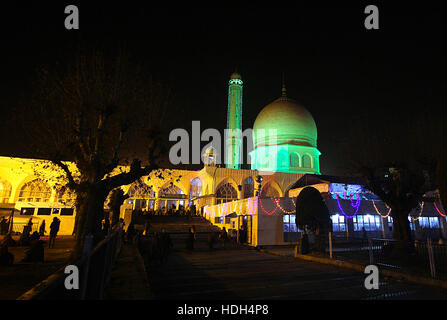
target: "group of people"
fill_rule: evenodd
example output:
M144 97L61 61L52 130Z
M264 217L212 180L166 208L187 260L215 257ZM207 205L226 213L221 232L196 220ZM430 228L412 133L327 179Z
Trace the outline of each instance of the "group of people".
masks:
M39 227L39 231L32 232L33 223L31 217L26 225L25 225L18 241L13 240L9 233L7 237L2 242L0 246L0 265L12 265L14 261L14 255L8 251L8 246L15 245L29 247L25 252L25 256L21 262L44 262L44 242L40 238L45 235L45 219ZM60 227L60 220L55 216L50 226L49 241L49 248L54 248L55 240Z
M173 243L169 233L167 233L165 229L162 229L161 232L148 233L144 235L140 234L137 240L139 250L141 254L144 258L148 264L155 264L159 263L160 265L166 263L167 260L172 248L173 248Z
M188 217L197 216L197 214L195 206L193 205L185 209L181 204L177 210L176 206L173 205L169 208L165 207L157 209L157 210L152 209L146 210L141 210L143 209L133 211L133 217L137 217L135 218L141 217L148 218L154 216L181 216Z

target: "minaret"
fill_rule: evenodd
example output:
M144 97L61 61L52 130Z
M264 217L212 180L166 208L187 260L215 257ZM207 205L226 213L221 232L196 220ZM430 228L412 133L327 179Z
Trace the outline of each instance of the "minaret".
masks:
M242 94L243 82L240 75L235 71L231 76L229 82L228 102L227 121L227 129L226 142L226 167L228 168L239 169L241 162L240 156L242 139L241 135L242 129ZM229 130L234 130L233 132Z

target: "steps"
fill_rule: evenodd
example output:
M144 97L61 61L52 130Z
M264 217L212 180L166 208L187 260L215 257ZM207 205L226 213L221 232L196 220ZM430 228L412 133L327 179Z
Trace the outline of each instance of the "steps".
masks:
M194 226L196 233L202 233L219 232L222 230L205 219L200 217L192 217L189 221L186 217L164 216L154 216L149 219L150 227L150 232L161 232L162 229L164 229L169 233L185 233L189 232L189 227Z

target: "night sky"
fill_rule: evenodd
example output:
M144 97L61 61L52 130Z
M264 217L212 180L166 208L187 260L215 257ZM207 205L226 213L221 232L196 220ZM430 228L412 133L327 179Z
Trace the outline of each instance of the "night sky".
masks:
M58 1L54 3L20 2L20 5L2 4L1 31L2 47L0 101L2 109L0 155L24 155L21 147L10 129L14 127L12 106L33 86L33 72L38 65L63 62L80 42L85 48L101 44L105 49L123 46L138 60L148 65L156 78L170 86L175 94L175 104L183 111L172 115L172 123L189 129L192 120L201 120L202 127L223 130L226 124L227 96L227 82L236 67L244 80L243 115L243 128L252 127L255 119L261 109L280 95L282 71L285 73L288 96L298 101L312 113L318 128L318 147L322 154L320 160L322 174L341 174L345 163L339 143L351 140L352 127L367 119L380 131L391 113L415 119L426 113L437 115L445 114L447 81L445 13L439 5L425 1L416 6L405 2L378 1L362 2L349 6L341 0L329 5L323 2L292 7L191 7L163 7L147 2ZM64 7L70 4L78 5L80 13L80 31L69 31L64 28ZM378 5L380 12L380 30L369 31L364 28L365 8L369 4Z

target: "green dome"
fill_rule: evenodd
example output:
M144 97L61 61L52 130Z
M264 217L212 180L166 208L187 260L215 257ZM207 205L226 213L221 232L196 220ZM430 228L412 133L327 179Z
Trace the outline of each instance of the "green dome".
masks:
M286 97L282 96L263 108L256 118L253 128L254 132L253 136L255 149L259 146L289 144L313 147L317 147L317 128L314 119L307 109L299 105L293 100ZM268 141L268 130L277 129L277 141L274 143ZM265 138L257 132L261 129L265 129Z

